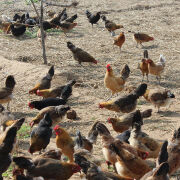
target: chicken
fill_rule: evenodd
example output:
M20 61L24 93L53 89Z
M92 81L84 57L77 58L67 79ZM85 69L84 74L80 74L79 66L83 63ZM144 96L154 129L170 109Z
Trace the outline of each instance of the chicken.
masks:
M129 67L127 66L129 65L125 65L122 70L121 73L121 77L117 77L114 75L112 67L111 67L109 63L106 67L107 68L104 80L104 85L105 83L106 88L110 89L112 93L112 97L115 93L121 92L123 90L125 83L126 82L128 77L129 77L130 71Z
M82 136L80 131L77 131L75 141L75 149L81 148L84 149L88 150L90 153L93 149L93 143L90 142L86 137Z
M10 128L9 128L6 134L4 139L3 140L1 144L0 142L0 179L3 180L2 175L8 168L10 166L11 162L11 158L10 153L12 152L14 143L16 138L17 130L17 128L16 127L12 127Z
M78 156L76 153L75 158L75 162L80 166L82 170L85 174L86 179L89 180L132 180L134 179L127 178L123 178L116 174L111 172L103 171L94 163L86 159L85 157L78 154Z
M139 179L145 174L151 170L151 169L146 163L146 162L141 159L141 158L134 154L122 147L122 143L119 143L119 141L116 141L110 145L110 149L116 154L117 161L115 165L118 173L120 175L123 177L125 177Z
M90 54L83 50L79 48L78 48L70 42L67 42L67 46L71 51L73 54L74 59L79 62L80 66L82 62L90 62L96 64L97 64L97 62L94 57L93 58Z
M11 29L12 34L16 37L18 37L24 34L26 30L26 26L24 25L14 26L14 24L12 24L8 27ZM7 32L9 30L8 28Z
M52 24L52 28L56 28L56 27L60 26L60 21L62 21L66 19L67 17L66 8L64 8L63 11L58 13L58 15L53 18L48 22L51 24Z
M111 143L115 142L115 138L112 137L109 131L106 126L101 123L98 123L96 126L97 130L101 137L102 135L103 150L102 148L103 154L104 156L109 169L109 165L111 164L115 167L114 168L116 172L115 164L117 160L116 155L109 147ZM148 153L144 151L139 150L134 148L130 145L126 143L119 140L116 140L122 145L120 146L124 148L128 151L129 151L134 154L142 158L142 159L146 159L148 155Z
M73 156L74 152L74 144L73 140L65 129L62 128L58 125L57 124L54 128L54 130L56 134L56 146L61 149L61 152L66 156L67 156L70 162L74 162Z
M124 32L121 32L120 35L114 38L114 45L118 46L120 49L121 52L121 48L125 41L125 37Z
M141 131L141 124L137 123L134 123L133 130L132 128L131 134L129 140L131 146L132 144L132 146L141 150L146 151L149 153L148 158L157 158L161 148L162 145L163 144L154 139L150 137L145 133Z
M65 20L65 22L72 23L78 18L77 14L76 14L71 17Z
M141 33L137 32L139 33L134 33L134 39L137 43L137 46L135 47L137 47L139 43L142 47L142 43L152 41L154 40L154 38L144 33ZM129 32L131 32L130 30Z
M100 16L101 12L98 12L94 14L93 15L90 11L86 10L86 15L88 19L89 23L91 23L91 24L93 28L93 24L98 24L96 23L100 20Z
M144 76L146 73L147 81L148 82L149 82L148 77L149 72L148 67L148 63L146 61L148 58L148 51L146 50L144 50L144 57L138 65L138 68L141 70L143 77L142 81L144 81Z
M45 31L52 28L58 28L60 26L50 23L52 22L47 21L43 21L43 30ZM39 28L40 28L40 27L39 26Z
M137 110L128 114L126 114L122 116L119 118L108 118L108 122L112 124L113 129L117 132L121 132L119 133L125 132L123 131L130 129L128 128L132 127L133 123L138 122L142 124L143 124L143 118L146 117L150 117L152 112L152 110L150 109L147 110L143 112L139 112L141 111Z
M161 56L160 54L160 58L158 63L156 64L150 59L147 60L148 66L149 75L150 74L155 75L157 79L158 81L159 79L159 83L160 85L161 75L163 73L165 66L165 59L162 54Z
M156 167L156 168L144 175L141 179L142 180L169 180L169 176L167 175L169 171L169 165L167 161L168 159L168 154L167 149L168 141L164 141L163 145L162 146L157 160Z
M62 22L60 22L59 26L62 31L63 31L66 36L68 35L66 33L70 31L72 29L77 26L77 23L73 22L74 23L66 22L60 23Z
M52 123L52 119L50 118L50 114L48 113L46 113L43 118L38 125L38 127L34 128L31 133L30 138L31 136L30 145L29 151L32 155L34 152L41 151L43 149L45 149L48 145L50 141L50 139L52 135L52 128L51 130Z
M24 157L13 157L13 160L18 167L22 169L26 169L27 170L27 174L31 177L42 177L45 179L63 180L67 180L75 173L80 172L81 169L79 165L72 163L61 162L58 160L56 160L48 158L44 158L36 159L36 160L32 162L31 160Z
M66 101L62 99L58 98L46 98L48 99L44 99L39 101L33 101L28 103L28 106L32 109L34 108L40 110L47 107L51 106L55 106L64 105L66 104Z
M117 162L116 155L113 151L112 152L109 148L109 145L114 142L114 138L111 135L109 131L105 125L100 123L97 123L96 127L98 131L98 133L101 137L102 135L102 151L105 159L108 166L108 170L109 169L111 164L113 165L115 172L117 172L115 166L116 160Z
M5 131L7 127L12 125L16 120L14 120L15 118L9 111L5 111L5 109L0 103L0 126L2 127L2 131Z
M13 93L12 95L15 86L16 84L14 77L15 76L10 75L6 78L5 86L6 87L0 88L0 104L8 103L7 105L7 109L9 109L9 104L13 97Z
M105 27L111 34L113 37L115 34L115 32L114 31L118 29L123 28L123 26L118 24L118 25L111 21L107 20L107 19L104 15L100 17L102 18L102 19L105 23Z
M14 21L21 23L25 23L25 15L26 14L20 15L16 13L13 17L13 21Z
M104 108L112 111L119 112L128 113L134 110L135 110L137 103L137 99L141 96L143 96L146 91L147 87L147 84L141 84L135 91L127 95L122 96L118 97L117 98L110 101L105 102L101 102L99 105L99 108Z
M7 133L8 133L9 129L13 128L11 127L16 127L18 131L20 129L25 120L25 118L21 118L21 119L16 120L8 127L7 127L5 131L0 134L0 145L2 143L5 138ZM16 138L14 142L14 147L15 147L17 140L16 142Z
M44 108L37 113L39 114L35 115L37 116L33 118L30 123L30 126L33 127L34 125L39 123L42 118L43 120L44 115L47 113L49 113L50 117L52 120L52 124L55 125L61 121L66 114L67 111L70 110L70 107L66 105L61 105L57 106L51 106Z
M29 13L27 12L25 15L25 24L30 25L27 27L31 28L35 27L33 26L36 25L38 22L35 20L39 17L30 17Z
M42 96L44 98L54 98L62 96L61 95L62 90L64 89L65 85L64 85L62 86L61 86L53 88L40 90L37 90L37 94L38 96Z
M6 22L0 21L0 28L4 33L9 34L10 32L10 27L11 23L10 22Z
M169 105L170 107L170 102L171 104L173 98L175 98L175 95L173 93L172 94L170 90L160 88L158 89L147 89L145 95L144 93L144 97L147 101L151 102L154 106L158 108L158 113L160 108L161 107Z
M36 84L34 88L33 88L28 92L31 94L37 94L37 90L47 89L50 88L51 84L52 77L54 76L54 66L51 66L46 76L45 76L37 83Z
M37 32L37 37L39 42L41 42L41 38L42 38L41 34L41 30L40 28ZM47 34L44 30L44 40L46 40Z
M175 130L173 136L173 137L169 145L168 146L168 158L169 170L169 174L171 175L177 171L180 167L180 158L179 154L180 150L180 128L177 129L179 130Z

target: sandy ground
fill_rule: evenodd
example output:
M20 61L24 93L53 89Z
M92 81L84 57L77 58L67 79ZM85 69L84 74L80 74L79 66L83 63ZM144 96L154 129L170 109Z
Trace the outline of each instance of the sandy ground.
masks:
M85 135L96 120L104 122L111 131L113 135L116 135L111 126L106 123L107 118L122 115L105 110L98 109L98 103L105 100L111 93L104 87L103 81L107 63L111 64L116 74L118 75L123 65L127 63L131 69L131 73L127 83L137 86L141 81L141 73L136 67L142 56L144 48L149 50L149 57L157 62L161 53L166 57L166 66L162 78L161 87L171 89L176 96L176 98L168 110L164 107L162 112L157 114L153 106L146 102L142 97L139 101L137 108L143 110L149 108L153 108L153 114L151 118L145 120L143 130L152 137L163 140L170 139L174 130L180 126L179 117L180 113L179 98L180 79L179 72L179 62L180 56L179 49L180 45L179 38L180 33L179 30L180 13L179 15L180 4L180 0L169 0L155 1L151 0L145 1L132 0L124 1L126 0L117 1L113 0L108 2L98 0L93 2L82 0L77 8L67 8L68 15L72 15L78 13L78 25L66 38L62 32L49 32L46 43L48 62L55 65L55 76L52 82L52 86L58 86L65 83L74 77L83 85L80 87L74 87L73 94L68 103L78 114L78 120L73 121L65 119L62 124L71 134L74 137L76 130L80 130ZM14 99L11 104L11 108L16 117L26 117L28 123L30 119L36 115L37 111L28 109L27 103L31 100L40 98L28 95L28 91L35 83L35 82L47 72L49 67L42 65L41 48L36 38L29 37L27 34L19 38L15 38L10 35L5 35L0 33L0 53L2 57L0 59L0 69L1 85L3 85L6 77L10 74L14 74L17 84L14 93ZM110 35L104 28L104 23L101 21L92 28L84 14L86 9L93 11L103 11L107 17L117 23L121 24L126 28L116 31L117 36L123 30L126 36L126 41L120 52L118 47L112 47L113 39ZM71 53L66 46L66 41L71 41L76 45L92 54L98 61L97 65L84 64L80 66L74 60ZM14 13L22 13L28 11L33 14L32 7L26 4L21 0L17 0L15 4L8 4L2 0L0 8L0 15L5 14L12 17ZM126 32L129 30L143 32L147 33L156 39L152 42L146 43L143 48L137 48L131 34ZM98 138L98 142L94 149L93 154L103 160L101 149L101 138ZM150 76L149 87L159 87L154 76ZM21 145L21 153L27 153L28 141L24 141ZM46 7L46 10L52 9L58 12L63 9L59 7ZM48 148L56 147L53 139ZM77 174L70 179L79 179Z

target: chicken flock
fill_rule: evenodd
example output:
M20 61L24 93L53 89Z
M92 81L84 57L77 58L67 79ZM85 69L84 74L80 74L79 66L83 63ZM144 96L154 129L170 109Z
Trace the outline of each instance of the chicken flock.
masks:
M168 180L172 174L176 172L180 167L179 152L180 154L180 127L175 131L170 141L161 141L151 138L149 135L142 131L143 121L152 115L152 109L141 111L137 108L138 99L142 97L159 111L161 107L168 106L175 96L169 89L157 88L150 88L147 84L143 82L134 87L127 87L126 84L131 72L130 68L126 63L122 69L119 76L113 73L114 67L107 63L104 79L104 85L111 93L110 97L98 105L100 109L125 114L118 117L109 117L106 122L111 124L114 131L119 134L115 137L112 136L110 131L106 126L106 124L99 121L94 122L86 138L77 128L76 138L72 138L67 129L60 127L59 122L63 123L63 119L71 107L67 105L69 97L72 95L73 87L76 83L75 78L66 84L51 89L51 82L55 73L55 67L52 65L46 75L29 90L29 94L36 96L42 96L41 100L29 102L28 105L30 109L34 108L40 111L30 120L29 125L32 129L30 136L29 149L26 150L31 154L37 153L36 155L27 157L13 155L17 148L17 134L26 118L16 119L10 112L10 103L13 98L13 90L16 85L15 76L9 75L6 79L5 86L0 88L0 124L1 128L0 141L0 180L3 179L3 173L7 171L11 163L14 163L13 175L13 179L18 180L22 179L27 180L38 178L48 180L67 180L75 173L81 172L78 179L97 180ZM12 33L12 35L17 37L23 35L27 28L31 28L35 26L39 26L39 19L36 17L30 17L29 13L21 15L15 14L12 20L6 16L3 16L0 26L4 33ZM69 18L65 9L58 13L48 11L47 14L51 19L43 21L43 27L44 31L53 28L57 28L62 30L66 36L69 31L78 25L75 21L78 17L77 13ZM161 83L161 77L165 67L165 58L161 54L158 63L150 59L147 50L145 50L141 62L137 65L142 74L142 82L146 74L147 83L149 74L156 76L159 84ZM102 19L105 27L109 33L113 36L115 35L115 30L123 28L123 25L117 24L107 18L102 12L92 13L87 9L85 13L88 21L93 27ZM76 61L80 64L87 62L95 64L99 63L92 55L68 41L67 46ZM108 170L101 169L102 160L96 158L93 154L93 148L96 144L97 138L102 138L102 151ZM154 40L154 38L144 33L128 31L127 33L133 33L137 45ZM121 49L125 41L125 32L121 32L114 40L113 45L117 46ZM46 149L54 135L56 138L56 148L46 152ZM156 166L149 162L150 158L156 160ZM38 38L41 38L40 29L37 34ZM7 104L7 110L6 110L2 104ZM62 155L67 158L62 160ZM114 172L110 171L111 165Z

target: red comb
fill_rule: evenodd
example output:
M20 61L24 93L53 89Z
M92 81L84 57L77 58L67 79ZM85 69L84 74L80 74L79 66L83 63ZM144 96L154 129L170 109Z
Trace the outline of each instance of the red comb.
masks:
M107 64L106 68L109 68L110 66L110 64Z
M56 130L61 126L58 125L57 124L54 128L54 130Z

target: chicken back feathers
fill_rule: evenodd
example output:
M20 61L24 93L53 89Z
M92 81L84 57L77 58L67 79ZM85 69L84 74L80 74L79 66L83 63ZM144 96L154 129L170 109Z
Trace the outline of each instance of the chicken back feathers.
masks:
M117 98L106 102L102 102L99 104L99 108L105 108L109 110L119 112L128 113L132 111L136 108L137 100L140 96L143 96L146 91L147 88L147 84L141 84L135 91L127 95L118 97Z
M78 48L70 42L67 42L67 46L71 51L73 54L74 59L78 61L80 65L82 62L91 62L95 64L97 64L97 62L90 54L83 50L79 48Z

